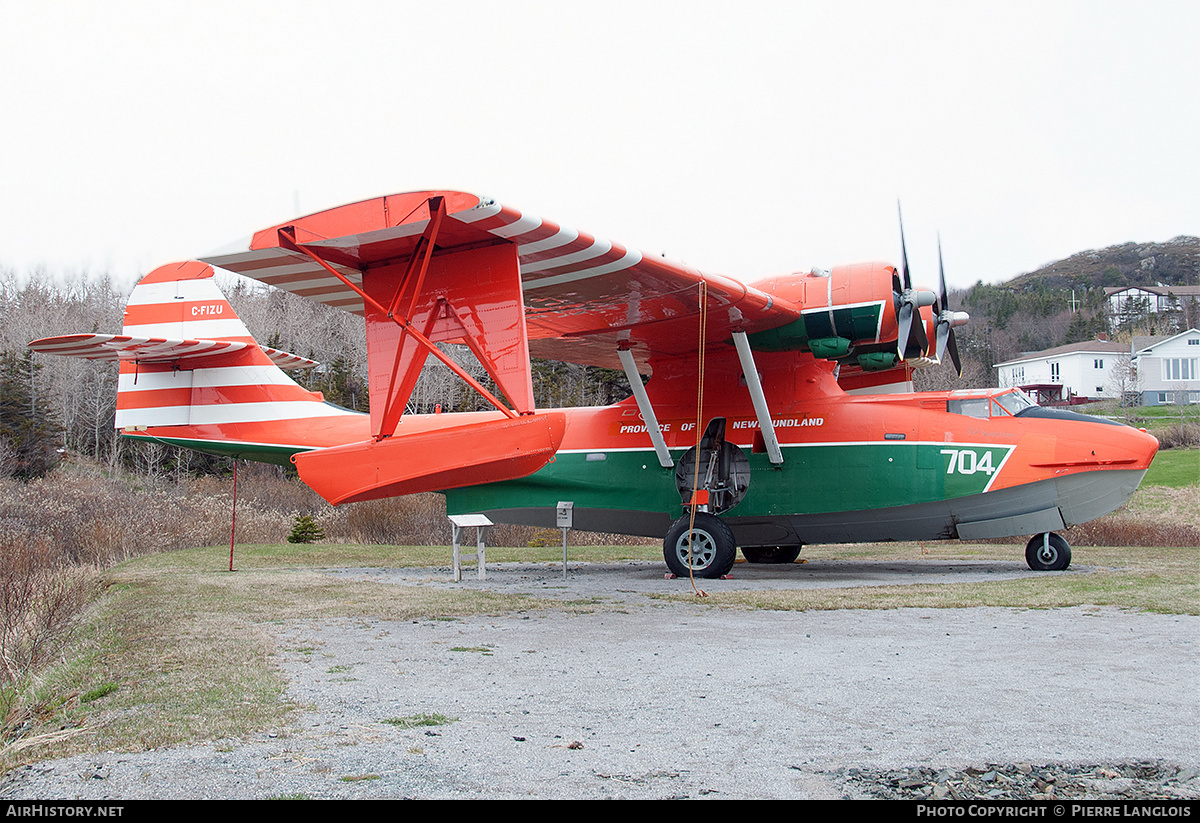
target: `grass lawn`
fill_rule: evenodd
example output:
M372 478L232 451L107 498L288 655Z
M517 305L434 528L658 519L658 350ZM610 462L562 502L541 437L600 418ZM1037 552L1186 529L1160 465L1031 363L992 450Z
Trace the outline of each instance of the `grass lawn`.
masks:
M1164 486L1174 488L1181 488L1200 484L1200 449L1172 449L1159 451L1151 465L1143 481L1143 486Z

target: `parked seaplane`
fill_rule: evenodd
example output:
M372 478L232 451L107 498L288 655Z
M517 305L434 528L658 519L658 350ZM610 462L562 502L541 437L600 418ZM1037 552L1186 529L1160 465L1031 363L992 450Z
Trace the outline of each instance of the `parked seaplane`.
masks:
M954 333L969 318L948 308L944 274L937 292L912 286L901 232L902 266L871 262L744 283L649 256L470 194L440 190L382 197L314 214L258 232L244 251L159 268L142 279L130 295L121 335L84 334L33 341L34 351L120 361L116 426L125 436L259 461L293 463L302 479L333 505L435 490L446 495L448 514L485 513L494 521L554 527L559 501L573 503L574 528L663 538L666 564L678 576L723 577L741 552L750 563L792 562L804 544L1029 536L1026 561L1035 570L1062 570L1070 563L1070 547L1056 531L1102 516L1131 497L1157 451L1157 440L1141 430L1062 410L1037 408L1019 389L912 392L911 369L949 361L961 373ZM284 371L313 361L257 345L213 281L214 266L366 318L370 414L339 409L298 385ZM633 397L603 408L536 409L532 389L530 357L625 370ZM406 404L428 356L434 356L475 389L494 411L457 414L405 414ZM438 343L466 344L496 386L490 391L443 353Z

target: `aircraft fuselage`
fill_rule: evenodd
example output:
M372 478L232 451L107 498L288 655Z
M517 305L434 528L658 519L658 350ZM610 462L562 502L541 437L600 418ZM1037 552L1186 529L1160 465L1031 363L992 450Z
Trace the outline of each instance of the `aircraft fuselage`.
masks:
M660 392L655 407L657 421L675 466L661 466L651 446L646 424L632 399L611 407L567 409L567 432L552 463L522 479L447 491L450 513L486 512L496 520L554 527L557 502L572 501L576 528L657 537L683 512L689 478L679 476L679 463L714 418L724 418L724 439L735 447L739 486L720 513L743 546L962 538L985 539L1052 531L1099 517L1121 505L1135 491L1158 447L1156 439L1142 431L1098 418L1032 406L1021 393L1003 389L849 396L836 387L828 364L810 362L793 369L794 380L814 380L801 404L773 403L771 419L784 457L780 465L769 461L754 408L740 387L707 390L699 422L694 399Z

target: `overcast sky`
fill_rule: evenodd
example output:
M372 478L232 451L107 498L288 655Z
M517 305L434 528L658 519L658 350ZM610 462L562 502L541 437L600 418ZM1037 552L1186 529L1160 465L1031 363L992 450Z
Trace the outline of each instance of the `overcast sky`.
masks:
M746 279L840 263L900 257L896 202L902 203L910 263L919 279L936 283L936 236L940 231L951 287L1006 279L1082 250L1200 233L1200 4L1192 0L1133 2L796 2L526 2L224 1L187 2L0 2L0 268L114 275L129 282L161 264L200 256L291 217L383 194L437 188L471 191L581 230L709 271Z

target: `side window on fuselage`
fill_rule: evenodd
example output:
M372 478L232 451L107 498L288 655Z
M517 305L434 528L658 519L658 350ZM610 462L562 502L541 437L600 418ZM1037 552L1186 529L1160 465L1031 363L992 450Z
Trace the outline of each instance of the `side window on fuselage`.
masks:
M989 416L989 398L972 398L956 399L948 401L947 408L949 412L986 420Z

